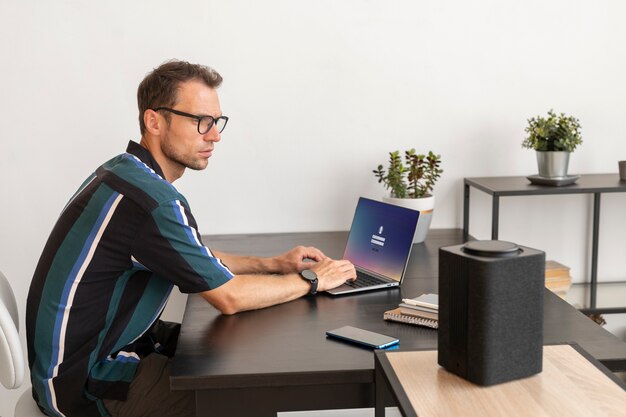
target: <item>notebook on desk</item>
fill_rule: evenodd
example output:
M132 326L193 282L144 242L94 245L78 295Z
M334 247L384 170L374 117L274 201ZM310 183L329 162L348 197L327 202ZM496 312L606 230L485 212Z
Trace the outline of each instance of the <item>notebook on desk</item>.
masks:
M419 211L414 210L361 197L358 202L343 257L354 264L357 272L357 280L353 282L349 281L338 287L327 291L333 295L341 295L351 293L399 286L403 280L411 250L419 216Z

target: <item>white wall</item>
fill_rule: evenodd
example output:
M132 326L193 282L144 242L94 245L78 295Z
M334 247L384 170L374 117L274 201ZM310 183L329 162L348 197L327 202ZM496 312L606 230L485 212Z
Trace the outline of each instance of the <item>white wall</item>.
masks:
M0 144L0 182L3 201L0 219L0 268L8 275L20 300L25 300L31 276L50 229L67 198L97 165L123 150L128 139L138 139L135 91L144 74L168 58L178 58L214 66L226 79L220 91L223 110L231 119L206 172L188 172L176 185L189 199L203 234L348 229L357 195L379 197L384 191L370 172L391 150L413 148L442 154L445 173L436 188L437 205L432 227L461 227L463 177L536 174L534 152L520 148L527 118L553 109L579 117L585 142L571 159L570 173L616 172L618 159L626 159L626 83L622 74L626 73L626 3L619 0L535 0L523 1L324 0L136 1L0 1ZM576 281L587 276L591 201L585 196L502 199L500 237L546 250L549 257L571 266ZM600 268L602 280L624 277L623 247L609 247L626 233L623 211L626 196L615 194L603 198ZM489 239L490 200L476 191L472 195L472 234Z

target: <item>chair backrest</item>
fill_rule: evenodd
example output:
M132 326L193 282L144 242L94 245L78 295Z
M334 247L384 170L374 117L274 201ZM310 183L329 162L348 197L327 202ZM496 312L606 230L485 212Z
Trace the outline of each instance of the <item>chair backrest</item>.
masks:
M14 294L6 277L0 271L0 382L5 387L9 389L14 389L19 387L22 383L24 379L25 369L25 360L18 332L19 323L17 306Z

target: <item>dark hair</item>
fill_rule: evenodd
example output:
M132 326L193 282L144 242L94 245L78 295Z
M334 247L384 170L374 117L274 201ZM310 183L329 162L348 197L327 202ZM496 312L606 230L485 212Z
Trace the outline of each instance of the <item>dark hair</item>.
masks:
M139 119L141 136L145 133L146 128L143 117L146 110L161 107L172 107L176 104L178 95L177 89L181 83L192 80L196 80L202 82L211 88L218 88L222 82L222 76L211 68L206 66L194 64L185 61L171 60L164 63L146 75L146 76L140 84L137 91L137 97L139 112ZM170 113L165 113L166 120L169 122Z

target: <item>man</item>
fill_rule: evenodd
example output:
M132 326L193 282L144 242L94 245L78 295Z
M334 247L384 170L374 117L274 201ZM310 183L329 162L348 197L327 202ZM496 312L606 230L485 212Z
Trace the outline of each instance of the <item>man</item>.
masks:
M169 359L163 354L172 354L178 328L168 328L158 319L174 284L184 293L198 293L224 314L266 307L332 288L356 277L353 265L347 261L329 259L316 248L297 247L274 258L243 257L208 249L201 241L197 226L186 200L172 185L188 168L199 170L205 169L228 119L222 113L216 89L221 83L222 77L212 69L179 61L169 61L148 74L138 88L139 119L141 134L141 144L130 142L127 151L102 165L82 185L63 210L47 242L31 283L27 305L27 338L34 397L42 410L51 416L173 416L194 414L193 400L188 394L169 392Z

